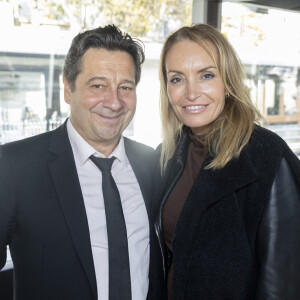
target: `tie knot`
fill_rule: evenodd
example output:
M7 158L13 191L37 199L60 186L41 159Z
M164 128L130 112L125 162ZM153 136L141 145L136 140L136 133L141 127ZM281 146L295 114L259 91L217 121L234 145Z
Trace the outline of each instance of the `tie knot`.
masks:
M101 172L105 171L110 173L112 165L115 158L116 157L106 158L99 158L92 155L90 158L94 163L101 171Z

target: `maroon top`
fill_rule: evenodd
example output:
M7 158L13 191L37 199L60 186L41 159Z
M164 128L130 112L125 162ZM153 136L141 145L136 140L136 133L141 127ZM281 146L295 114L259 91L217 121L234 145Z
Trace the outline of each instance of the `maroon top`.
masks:
M205 148L201 142L199 137L190 134L191 142L188 150L188 154L186 164L184 170L182 174L168 198L164 206L163 211L163 225L165 242L168 248L172 253L172 244L175 228L176 225L186 200L194 182L198 174L204 160L206 152ZM173 261L168 274L168 299L172 299L173 277Z

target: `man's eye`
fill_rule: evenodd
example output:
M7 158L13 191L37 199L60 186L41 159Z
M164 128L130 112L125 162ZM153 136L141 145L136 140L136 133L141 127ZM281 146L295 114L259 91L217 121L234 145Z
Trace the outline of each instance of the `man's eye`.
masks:
M121 88L122 90L129 91L133 90L133 88L128 86L122 86Z
M103 85L101 84L94 84L93 87L97 89L103 88Z

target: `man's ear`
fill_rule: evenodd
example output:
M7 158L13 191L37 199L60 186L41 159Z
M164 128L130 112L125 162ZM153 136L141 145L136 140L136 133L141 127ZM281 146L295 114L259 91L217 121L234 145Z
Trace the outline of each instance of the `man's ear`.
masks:
M71 100L71 86L67 79L66 79L64 75L63 76L64 92L64 99L67 104L70 104Z

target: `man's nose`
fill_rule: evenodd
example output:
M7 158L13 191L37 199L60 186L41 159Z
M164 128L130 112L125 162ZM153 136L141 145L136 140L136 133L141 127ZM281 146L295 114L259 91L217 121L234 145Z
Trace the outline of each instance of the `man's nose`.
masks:
M111 88L106 91L105 99L103 103L103 106L110 109L114 111L118 111L119 110L123 107L123 103L118 89L115 89Z

